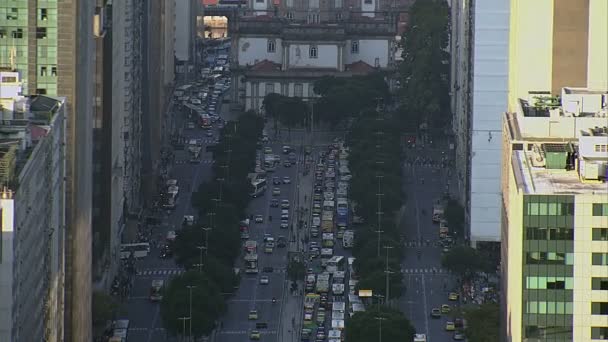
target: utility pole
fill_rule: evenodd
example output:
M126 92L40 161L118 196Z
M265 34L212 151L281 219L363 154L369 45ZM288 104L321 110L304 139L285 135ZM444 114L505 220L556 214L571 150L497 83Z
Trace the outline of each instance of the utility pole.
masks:
M209 212L206 214L209 218L209 223L210 227L214 227L213 223L213 219L216 214L215 212Z
M183 331L182 335L184 338L185 340L186 332L186 320L190 320L190 317L179 317L178 320L181 320L183 323Z
M223 189L223 182L226 180L223 178L217 178L217 180L219 183L219 199L220 203L222 201Z
M389 282L390 274L395 273L389 270L388 258L390 249L395 248L392 246L383 246L383 247L386 251L386 258L385 271L384 271L386 275L386 288L385 292L387 305L390 299L390 289Z
M375 231L378 233L377 252L377 257L380 257L380 235L382 231L382 216L381 197L385 194L381 193L381 179L385 176L381 175L377 175L376 178L378 178L378 193L376 194L377 198L377 205L378 209L377 214L377 219L378 231Z
M207 256L208 252L208 233L214 228L208 227L201 227L205 234L205 256Z
M373 318L379 321L379 342L382 342L382 321L387 320L387 318L377 316Z
M206 250L206 247L204 246L196 246L197 250L198 248L200 252L199 259L199 271L202 272L203 261L202 260L203 250Z
M377 257L380 257L380 248L381 234L385 231L383 231L379 229L374 231L375 232L378 234L377 243Z
M187 287L189 291L189 314L190 318L189 325L189 337L191 340L192 336L192 294L192 290L198 286L190 285L189 285L185 287Z

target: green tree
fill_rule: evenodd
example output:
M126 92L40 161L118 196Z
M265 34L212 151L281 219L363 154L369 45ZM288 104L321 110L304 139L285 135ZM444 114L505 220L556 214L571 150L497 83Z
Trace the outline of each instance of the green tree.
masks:
M225 304L218 287L206 274L195 271L189 271L174 278L166 288L163 297L161 304L161 313L164 327L173 335L183 335L183 322L178 318L183 317L191 317L192 327L192 333L196 338L209 334L213 328L215 322L225 309ZM191 290L192 316L190 316L190 289L186 286L197 286ZM186 336L189 332L189 322L186 322Z
M292 260L288 262L287 272L288 276L291 281L295 281L302 280L306 274L306 269L304 263L300 261L296 261Z
M470 278L477 272L487 272L492 270L492 266L491 263L487 257L477 250L467 246L458 246L443 255L442 260L442 266L451 271L458 274L464 278Z
M498 304L490 303L488 304L484 304L478 307L465 310L465 317L467 324L465 331L468 341L473 342L500 341L500 308Z
M107 323L113 319L115 311L117 310L118 306L114 298L103 292L98 291L94 291L92 298L93 326L94 330L99 331L104 329Z
M345 340L351 342L378 342L380 339L380 323L382 328L382 341L411 341L416 331L409 321L400 311L384 307L377 308L373 307L364 312L359 312L354 315L346 326L345 333Z
M464 237L464 228L465 214L464 209L456 200L450 199L446 205L445 216L448 222L450 230L451 230L455 233L457 237L462 238Z
M283 96L279 94L275 93L270 93L265 96L262 105L267 117L272 118L275 132L277 132L279 119L281 114L281 103L283 100Z

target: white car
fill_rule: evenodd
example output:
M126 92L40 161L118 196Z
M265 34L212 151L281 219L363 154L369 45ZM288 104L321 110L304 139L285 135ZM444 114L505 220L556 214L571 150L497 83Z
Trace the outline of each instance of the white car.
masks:
M261 276L259 280L259 284L264 285L268 285L269 283L269 277L267 276Z
M291 182L290 178L289 176L285 176L284 178L283 176L283 184L290 184Z
M255 223L263 223L263 216L261 215L255 215Z

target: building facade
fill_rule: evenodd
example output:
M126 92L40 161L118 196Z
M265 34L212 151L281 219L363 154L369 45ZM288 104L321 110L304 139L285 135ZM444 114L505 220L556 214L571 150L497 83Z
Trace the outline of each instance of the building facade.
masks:
M187 66L195 61L195 51L197 30L196 19L198 12L198 1L194 0L173 0L175 1L170 1L174 7L175 13L175 17L180 19L174 21L174 55L178 72L183 73L188 70Z
M453 125L456 139L456 158L459 192L464 195L459 199L464 204L470 241L475 246L480 242L498 242L500 238L500 186L499 182L501 141L501 113L508 109L512 111L517 99L533 91L558 95L563 86L605 88L606 70L606 43L606 21L599 18L606 13L606 2L600 0L566 1L562 0L528 1L516 0L506 1L481 1L459 0L452 2L452 109L454 113Z
M591 341L608 339L608 126L608 90L596 91L583 88L566 88L562 90L561 105L547 109L540 109L522 98L515 111L503 115L504 137L502 184L502 293L504 334L507 341ZM574 102L585 105L579 107L568 105Z
M3 189L0 193L0 212L2 224L2 245L0 251L0 335L1 341L64 341L65 242L66 214L65 209L66 143L65 99L42 96L16 99L13 104L6 106L8 100L3 98L2 119L0 138L0 177ZM0 72L3 82L9 73ZM3 97L9 91L2 85Z
M287 2L276 5L265 0L250 2L247 14L240 17L229 27L232 43L231 56L232 86L232 98L237 99L236 104L245 109L259 111L265 96L270 93L277 93L287 96L295 96L307 99L314 97L313 82L323 76L344 76L360 75L380 70L389 70L393 68L396 46L395 41L398 11L375 12L386 5L375 0L362 0L359 9L349 10L346 4L339 2L313 2L301 3ZM273 10L276 14L269 15Z

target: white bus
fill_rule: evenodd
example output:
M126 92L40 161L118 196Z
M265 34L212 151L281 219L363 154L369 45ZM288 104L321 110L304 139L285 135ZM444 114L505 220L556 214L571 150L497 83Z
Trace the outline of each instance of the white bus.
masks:
M147 256L150 252L150 247L149 243L133 243L129 244L121 244L120 249L120 259L128 259L133 253L133 257L138 258L142 258Z
M326 271L332 274L338 271L342 271L344 268L345 258L342 256L332 256L327 262L327 264Z
M252 181L253 190L250 195L253 197L256 197L264 193L266 189L267 185L266 179L259 179Z

